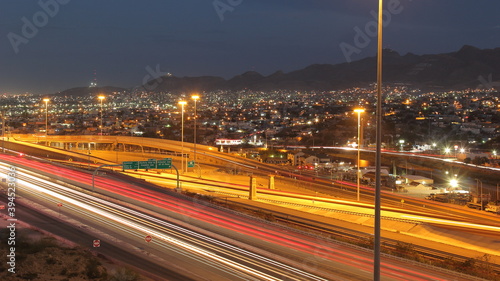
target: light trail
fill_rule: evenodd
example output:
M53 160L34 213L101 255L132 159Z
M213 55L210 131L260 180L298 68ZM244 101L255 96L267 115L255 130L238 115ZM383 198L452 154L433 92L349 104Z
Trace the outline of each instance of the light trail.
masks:
M470 223L454 221L441 219L437 219L422 217L411 216L407 215L403 215L402 217L406 217L406 218L429 222L433 223L437 223L445 225L459 226L477 229L480 230L484 230L491 231L500 232L500 227Z
M371 259L362 257L356 254L345 251L340 251L337 246L330 248L311 240L310 237L298 238L302 235L285 233L272 229L262 228L254 224L244 222L239 219L233 219L219 213L204 214L187 204L173 203L164 199L161 199L151 191L146 192L139 188L135 187L129 187L122 184L120 186L112 185L109 180L102 181L102 188L112 191L122 195L126 195L137 200L173 211L183 215L188 215L192 218L208 222L218 226L234 230L246 235L251 235L275 244L279 244L298 251L309 254L318 256L350 266L356 265L362 271L370 272L372 264ZM383 274L395 280L444 280L436 278L421 272L417 272L387 263ZM61 173L65 176L72 174L77 178L85 174L75 172L65 169L61 169ZM61 192L60 189L68 190L72 190L58 184L57 192ZM144 217L139 220L155 220L151 217ZM53 185L50 181L45 181L44 184ZM90 197L99 204L103 204L94 198ZM41 168L38 162L36 168ZM53 174L54 170L47 169ZM107 206L111 203L104 201ZM230 247L228 251L235 251Z
M166 227L175 229L181 232L185 233L184 238L194 241L191 237L196 237L217 245L228 248L224 253L238 259L242 259L246 262L260 267L264 266L263 262L270 264L272 266L265 266L265 269L279 275L285 275L284 269L295 274L313 280L328 280L297 269L261 256L202 235L162 221L152 217L124 207L95 197L90 195L84 194L54 183L38 178L18 169L17 172L19 177L18 184L28 187L37 192L32 194L42 193L74 205L101 216L100 220L109 224L108 220L102 220L103 217L146 234L150 234L176 246L195 253L204 257L204 259L196 259L201 262L206 259L215 261L251 275L266 280L281 280L252 268L233 261L199 247L182 241L171 236L166 235L158 230L169 231ZM107 211L101 209L86 203L81 202L82 199L95 201L106 206ZM58 189L57 193L41 186L42 184L51 186ZM77 200L65 195L59 194L62 192L81 198ZM37 184L21 179L22 175L38 183ZM289 280L301 280L301 279L288 274ZM151 223L151 221L166 226L161 228ZM249 256L248 258L235 255L234 252L244 255ZM142 218L138 219L126 213L133 214ZM137 221L149 226L147 227L131 220ZM283 270L277 271L272 267L277 267ZM205 243L204 245L208 247L214 247ZM86 212L80 212L82 215Z

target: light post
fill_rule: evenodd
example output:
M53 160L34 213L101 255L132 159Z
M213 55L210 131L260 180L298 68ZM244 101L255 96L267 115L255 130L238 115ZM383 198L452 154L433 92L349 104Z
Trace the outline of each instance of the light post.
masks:
M103 131L103 101L105 98L105 96L101 95L97 97L100 101L100 134L102 137Z
M201 98L200 97L199 95L194 95L191 97L194 101L194 160L196 164L196 152L197 134L197 100Z
M6 113L4 110L2 113L2 153L5 153L5 127L6 123L5 121L6 117Z
M482 181L478 179L476 179L477 183L476 188L476 192L480 192L480 201L481 209L480 209L482 212L483 208L483 188ZM481 187L479 191L479 185L480 183L480 187Z
M46 114L45 123L46 127L45 134L46 140L46 144L48 143L47 139L48 131L48 102L51 100L47 98L44 98L43 100L45 103L46 111L45 109Z
M179 101L179 105L181 105L181 172L184 173L184 106L188 103L185 101Z
M375 160L376 164L375 200L375 206L374 215L375 217L374 226L374 281L380 281L380 261L381 239L381 154L382 132L382 76L382 61L383 23L383 0L379 0L378 27L377 58L377 100L376 123L376 156Z
M360 201L360 172L361 174L360 165L360 154L361 142L360 138L361 134L361 119L360 117L361 113L365 112L365 110L363 109L355 109L354 112L357 113L358 117L357 140L358 138L357 155L357 201Z
M497 191L496 194L496 202L498 205L499 201L499 183L497 183L496 190Z

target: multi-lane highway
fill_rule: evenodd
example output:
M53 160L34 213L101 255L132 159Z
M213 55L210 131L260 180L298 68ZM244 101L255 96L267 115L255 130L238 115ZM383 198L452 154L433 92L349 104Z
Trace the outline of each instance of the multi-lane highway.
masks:
M372 257L370 252L337 244L331 241L313 237L274 225L215 208L208 205L156 190L152 190L106 178L96 180L96 193L80 190L67 184L90 188L91 178L89 174L15 157L2 156L3 161L2 172L6 172L9 166L15 165L19 195L53 208L59 203L63 204L62 212L65 217L78 219L92 231L98 230L96 235L101 234L106 243L144 244L144 237L149 234L153 239L147 246L147 251L158 259L157 263L169 266L196 280L371 280ZM451 273L423 267L417 264L408 263L386 257L383 262L382 277L387 280L461 280ZM102 194L116 198L106 197Z

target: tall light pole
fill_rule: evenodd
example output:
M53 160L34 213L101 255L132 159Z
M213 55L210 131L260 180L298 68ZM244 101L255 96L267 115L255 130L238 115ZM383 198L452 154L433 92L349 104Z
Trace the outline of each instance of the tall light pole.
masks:
M496 202L498 205L499 201L499 183L497 183L496 190L497 191L496 194Z
M197 100L201 98L200 97L199 95L194 95L191 97L194 101L194 160L196 164L196 152L197 134Z
M100 134L102 137L103 133L103 101L105 98L105 96L101 95L97 97L100 101Z
M4 110L2 113L2 152L5 153L5 127L6 123L5 121L6 117L6 113Z
M48 142L47 138L48 132L48 102L51 100L47 98L44 98L43 100L45 103L46 111L45 109L46 114L45 122L46 128L45 133L46 141L46 145Z
M477 179L475 180L477 181L476 192L480 192L480 197L481 210L483 210L483 185L481 180ZM480 183L480 187L481 187L479 191L479 185Z
M184 106L188 103L185 101L179 101L179 105L181 105L181 168L181 172L184 173Z
M375 197L375 207L374 238L374 281L380 281L380 258L381 236L381 161L382 125L382 55L383 47L382 49L383 35L383 0L379 0L378 29L377 64L377 96L376 129L376 174Z
M361 134L361 119L360 117L361 113L362 113L366 111L363 109L355 109L354 112L357 113L358 117L358 128L357 132L358 144L357 149L358 147L357 156L357 201L360 201L360 172L361 174L360 165L360 154L361 142L360 138Z

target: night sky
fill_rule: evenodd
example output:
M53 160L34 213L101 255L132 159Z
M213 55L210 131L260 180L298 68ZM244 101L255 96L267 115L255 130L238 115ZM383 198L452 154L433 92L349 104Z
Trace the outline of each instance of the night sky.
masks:
M378 11L378 0L373 0L38 0L0 0L0 93L30 92L40 94L52 93L74 87L89 85L96 69L98 86L109 85L123 87L139 86L152 70L159 69L161 73L170 72L177 77L211 75L229 78L252 69L266 76L278 70L289 72L316 63L340 63L375 55L377 39L366 34L374 20L372 13ZM384 31L384 46L400 53L431 54L453 52L467 44L482 48L500 48L500 0L384 0L393 7L386 10L391 17ZM357 51L346 56L340 46L350 46ZM355 37L356 31L363 30L364 35ZM44 9L40 3L52 4Z

